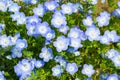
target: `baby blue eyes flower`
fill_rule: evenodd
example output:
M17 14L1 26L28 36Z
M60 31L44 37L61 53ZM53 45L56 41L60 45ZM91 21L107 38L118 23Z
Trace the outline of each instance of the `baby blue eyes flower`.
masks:
M43 67L45 63L43 63L45 62L41 60L37 60L35 63L35 67L38 68L39 68Z
M21 61L20 60L18 64L14 66L14 70L16 74L20 79L20 80L24 79L32 74L31 73L31 72L33 69L29 61L30 60L24 59Z
M108 58L111 59L114 57L118 54L120 53L114 49L110 49L107 53Z
M63 32L61 33L66 34L69 29L69 27L67 26L62 26L59 28L59 32Z
M68 63L66 69L67 72L72 75L78 71L78 67L77 67L76 63Z
M47 32L45 38L48 40L50 40L54 38L55 38L55 34L54 30L49 30L48 33Z
M46 22L42 22L44 23L37 24L36 30L37 34L42 34L40 35L44 36L51 30L48 23Z
M13 3L13 4L9 6L9 11L12 12L19 12L19 9L22 7L20 6L16 3Z
M5 12L7 11L7 7L5 6L7 6L5 2L6 1L2 1L2 0L0 2L0 11Z
M43 61L47 62L52 59L53 59L53 55L52 50L51 48L42 48L41 53L39 55L40 58L43 58Z
M98 0L91 0L91 4L94 4L92 5L97 4Z
M109 76L108 77L106 80L119 80L119 78L117 74L112 74Z
M21 50L24 50L22 49L27 48L28 45L26 40L25 39L21 40L23 39L18 39L16 42L16 43L15 47Z
M94 25L94 23L91 16L87 16L85 20L84 18L82 21L84 25L90 27Z
M0 80L6 80L6 78L4 76L4 71L0 71Z
M67 24L66 19L66 18L62 13L57 11L57 13L56 11L53 15L53 18L51 20L51 24L56 28L60 28L61 26L65 26Z
M36 15L42 17L44 16L45 10L44 6L41 4L39 4L38 7L33 9L34 15Z
M120 0L118 3L118 7L120 7Z
M64 36L60 36L60 38L59 36L55 42L53 42L53 44L56 48L58 52L60 52L68 49L68 46L70 42L69 38L67 38Z
M98 23L99 28L100 27L107 26L109 24L110 18L110 14L108 12L104 11L105 12L101 12L100 14L101 15L96 18L96 19Z
M88 27L85 33L88 38L88 40L92 41L95 40L99 40L100 36L100 30L98 28L94 27Z
M56 66L52 68L52 75L55 76L60 77L63 72L63 70L61 66L60 65L56 65Z
M119 18L120 18L120 8L116 9L115 9L112 14L114 15L112 16L115 16Z
M55 1L48 1L50 2L45 2L45 4L44 4L47 10L52 11L53 11L60 5Z
M11 53L12 58L14 58L18 57L18 58L22 57L22 53L21 50L15 47L14 46L11 50L12 54Z
M73 5L72 3L66 3L68 4L64 4L61 6L62 10L61 10L63 14L68 14L68 15L72 14L74 10Z
M110 39L105 35L101 36L100 37L100 43L105 44L110 44Z
M91 77L95 72L95 70L94 70L92 65L84 64L82 71L82 74L84 74L89 77Z
M115 66L116 67L120 66L120 54L116 55L111 59L113 62Z

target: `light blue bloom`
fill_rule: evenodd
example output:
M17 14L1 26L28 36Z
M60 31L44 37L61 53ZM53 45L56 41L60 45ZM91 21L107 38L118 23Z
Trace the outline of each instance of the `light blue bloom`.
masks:
M113 62L115 66L116 67L120 66L120 54L119 54L117 55L116 55L112 58L111 59Z
M82 12L83 10L83 6L79 3L75 3L74 5L73 3L73 8L74 12L73 10L74 13L79 11Z
M52 75L55 76L60 77L63 72L63 70L61 66L60 65L56 65L56 66L52 68Z
M20 38L20 33L15 33L14 37L10 36L9 35L10 39L10 43L11 45L15 45L17 40Z
M21 62L20 60L18 64L14 66L14 71L19 78L21 80L25 79L26 78L31 75L31 72L33 69L29 61L30 60L24 59L23 58Z
M91 65L85 64L84 65L82 70L82 74L84 74L89 77L91 77L95 72L95 70L94 70L92 65L90 64Z
M106 45L110 44L110 40L111 41L108 37L109 36L104 35L102 36L100 36L100 43L104 44L108 44Z
M81 40L78 38L70 38L70 46L74 48L76 50L82 47L84 45L81 44Z
M60 28L61 26L65 26L67 24L66 19L66 18L61 12L57 11L53 14L53 18L51 20L51 24L56 28Z
M68 15L72 14L74 10L73 5L72 3L68 3L66 4L62 4L61 8L61 12L64 14L68 14Z
M82 21L85 26L90 27L94 25L94 23L91 16L87 16L85 20L84 18Z
M39 55L40 58L43 58L43 61L47 62L52 59L53 59L53 53L51 48L48 48L44 47L43 49L42 47L41 53Z
M37 0L29 0L29 3L31 4L35 4L39 1Z
M48 3L48 1L44 3L45 6L47 10L52 11L53 11L60 5L55 1L49 1Z
M98 3L98 0L92 0L91 3L92 4L94 5Z
M99 28L100 27L107 26L109 24L110 18L110 14L108 12L104 11L105 12L101 12L100 14L101 15L96 18L96 19L98 23Z
M36 69L37 68L40 68L44 66L45 62L44 64L44 61L40 60L37 60L35 64Z
M66 69L66 71L72 75L78 71L78 67L77 67L76 63L68 63Z
M16 3L13 3L13 4L9 6L9 11L12 12L19 12L20 8L22 7L20 6Z
M39 4L38 7L33 9L34 15L36 15L42 17L44 16L45 10L44 6L41 4Z
M59 32L63 32L61 33L66 34L69 29L69 27L67 26L62 26L59 28Z
M73 27L72 29L71 27L69 34L68 32L68 37L71 38L80 38L80 34L82 33L82 29L81 31L78 27Z
M25 15L26 14L21 14L19 18L17 20L17 25L22 24L26 24L26 19L27 19Z
M8 7L5 6L7 6L5 2L6 1L2 1L2 0L0 2L0 11L5 12L6 12Z
M120 0L118 3L118 7L120 7Z
M6 78L4 76L4 71L0 71L0 80L6 80Z
M43 37L46 36L47 33L51 30L48 23L46 22L42 22L44 23L37 24L36 31L37 34L41 34Z
M46 32L45 38L48 40L52 40L51 39L55 38L55 31L53 30L49 30L47 34Z
M117 17L120 18L120 8L118 8L114 10L112 14L112 15Z
M120 53L114 49L110 49L107 53L108 58L111 59Z
M54 47L56 47L57 51L60 52L68 49L68 46L70 42L70 39L65 37L66 36L60 36L60 38L59 36L55 42L53 42Z
M0 38L0 47L1 45L3 49L4 48L10 46L11 42L10 44L10 37L8 37L4 34L5 35L1 35Z
M12 19L12 21L16 21L23 15L25 14L22 12L13 12L15 13L10 15L10 16Z
M92 41L95 40L99 40L100 35L100 31L99 28L93 27L88 27L86 31L85 32L85 33L88 38L88 40Z
M106 80L119 80L119 78L117 74L112 74L109 76L108 77Z
M18 39L16 42L16 43L15 47L21 50L23 50L25 47L26 49L28 45L26 40L24 39Z
M11 49L12 55L11 53L12 58L17 58L15 57L20 58L22 57L22 53L21 50L16 47L14 47Z

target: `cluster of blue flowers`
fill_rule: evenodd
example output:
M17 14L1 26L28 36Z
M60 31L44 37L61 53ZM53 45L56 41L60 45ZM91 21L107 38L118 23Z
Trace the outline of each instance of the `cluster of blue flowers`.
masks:
M106 11L100 13L100 14L96 19L97 23L94 22L92 17L90 14L85 16L87 17L82 20L83 25L86 26L86 30L84 31L79 28L79 26L75 26L71 28L67 25L67 22L66 15L68 16L79 11L83 8L81 4L77 3L68 3L60 5L59 3L60 1L59 0L55 0L47 1L43 4L38 4L37 8L33 8L33 14L35 14L31 16L27 16L22 12L20 12L21 6L11 0L1 0L0 3L0 11L4 12L8 12L7 11L11 13L10 17L12 18L12 21L16 21L18 26L19 25L24 24L26 25L27 35L30 36L36 37L41 36L45 38L46 39L44 47L43 46L39 55L39 59L34 58L30 59L26 58L18 62L19 63L14 66L14 71L19 78L19 80L22 80L26 78L32 74L30 73L36 69L34 68L41 68L45 66L45 63L50 62L48 61L53 60L58 64L54 66L51 69L53 77L54 76L60 77L64 71L65 71L71 75L74 75L79 69L79 64L78 64L74 62L70 62L67 60L62 56L55 56L54 53L53 49L49 47L47 47L47 45L52 44L55 48L55 50L59 53L65 51L69 53L73 53L76 56L80 56L80 54L79 49L83 47L82 42L87 41L85 40L93 41L95 40L101 42L99 43L109 45L111 42L116 43L120 40L120 37L115 30L110 31L106 30L102 36L99 28L109 25L111 15L118 17L119 19L120 15L120 2L118 2L119 9L114 10L112 15ZM7 36L7 35L2 33L2 32L6 26L4 24L0 24L0 46L3 48L12 47L11 50L11 55L6 56L8 60L9 59L16 58L21 58L22 56L22 51L29 46L27 42L27 39L22 38L22 36L20 36L20 33L17 33L13 36ZM96 71L92 65L93 64L88 64L86 63L81 66L83 67L81 71L82 74L87 76L89 78L86 80L92 80L92 75L96 73ZM108 58L111 59L116 67L120 66L120 53L114 49L110 49L107 53ZM54 15L52 15L50 23L46 21L42 21L42 19L47 12L50 12ZM117 74L112 74L107 76L105 80L119 80L119 78ZM28 4L35 4L39 1L37 0L21 0L24 2ZM0 71L0 80L6 80L4 76L3 77L4 72ZM56 32L55 29L63 35L57 36L56 34L55 36ZM97 4L97 0L92 0L91 4ZM106 0L102 0L102 3L106 2L104 1ZM80 80L76 78L75 80Z

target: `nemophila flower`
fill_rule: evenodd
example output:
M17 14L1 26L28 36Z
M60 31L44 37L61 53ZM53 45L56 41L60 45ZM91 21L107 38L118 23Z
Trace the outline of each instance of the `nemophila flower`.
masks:
M60 28L61 26L65 26L67 24L66 19L66 17L60 12L56 11L53 15L53 18L51 20L51 24L56 28Z
M10 15L10 16L12 19L12 21L16 21L23 15L25 14L22 12L13 12L15 13Z
M4 76L4 71L0 71L0 80L6 80L6 78Z
M22 24L26 24L26 18L25 14L21 14L19 18L17 20L17 25Z
M68 46L70 42L70 39L65 37L66 36L60 36L60 38L59 36L55 42L53 42L54 47L56 47L57 51L60 52L68 49Z
M6 1L2 1L2 0L0 2L0 11L5 12L7 11L7 7L5 6L7 6L5 2Z
M76 63L68 63L66 67L66 71L70 74L72 75L78 71L78 67L77 67Z
M68 3L66 4L62 4L61 8L61 12L64 14L68 14L68 15L72 14L74 10L73 5L72 3Z
M92 5L97 4L98 0L91 0L91 4L94 4Z
M108 37L109 36L104 35L102 36L100 36L100 43L105 44L110 44L110 40L111 41Z
M118 3L118 7L120 7L120 0Z
M110 74L106 80L119 80L119 78L117 74L111 74L111 76Z
M92 41L95 40L99 40L100 35L100 31L99 28L93 27L88 27L86 31L85 32L85 33L88 38L88 40Z
M11 49L12 55L11 53L12 58L17 58L15 57L19 58L22 57L22 53L21 50L16 47L14 47Z
M42 17L44 16L45 10L44 6L41 4L39 4L38 7L33 9L34 15L36 15Z
M84 18L82 21L84 25L90 27L94 25L94 23L91 16L87 16L85 20Z
M20 33L16 33L13 38L11 35L10 37L10 41L11 45L15 45L18 38L19 40L20 36Z
M39 23L41 23L41 19L37 16L33 15L35 16L31 16L27 17L27 21L26 19L27 24L35 25Z
M117 17L120 18L120 8L118 8L114 10L112 14L112 15Z
M43 61L47 62L52 59L53 59L53 53L51 48L45 48L47 47L43 48L42 47L41 53L39 55L40 58L43 58Z
M110 59L111 59L120 53L114 49L110 49L107 53L107 57Z
M36 69L37 68L40 68L44 66L45 62L44 64L44 61L40 60L37 60L35 64Z
M77 27L73 27L75 28L71 28L69 34L68 32L68 37L71 38L80 38L80 34L82 31Z
M49 45L52 41L53 40L45 40L45 45Z
M6 5L6 9L7 8L13 4L14 2L11 0L2 0L5 1Z
M120 66L120 54L119 54L117 55L116 55L112 58L111 59L113 62L115 66L116 67Z
M100 75L100 80L106 80L108 76L108 74L106 73L101 72Z
M87 80L92 80L92 78L86 78L88 79L84 79Z
M52 40L51 39L55 38L55 31L53 30L49 30L47 34L46 32L45 38L48 40Z
M63 70L61 66L60 65L56 65L56 66L52 68L52 75L55 76L60 77L63 72Z
M16 42L16 43L15 47L21 50L23 50L25 47L26 49L28 45L26 40L24 39L18 39Z
M31 68L34 69L35 67L35 65L37 60L34 58L30 59L29 61L31 65Z
M78 51L76 50L72 47L73 48L68 48L67 51L69 53L75 53L73 52Z
M62 26L59 28L59 32L63 32L61 33L66 34L69 29L69 27L67 26Z
M44 3L45 6L47 10L52 11L53 11L60 5L55 1L48 1Z
M83 7L82 4L78 3L76 3L74 4L73 5L74 12L73 10L74 13L80 11L82 12L83 11Z
M36 31L37 34L42 34L40 35L44 36L51 30L48 23L46 22L42 22L44 23L37 24Z
M89 77L91 77L95 72L95 70L94 70L92 65L90 64L91 65L85 64L84 65L82 70L82 74L84 74Z
M5 28L5 24L1 24L0 22L0 32L1 34L4 28Z
M8 37L4 34L5 35L1 35L0 38L0 44L2 47L3 48L8 47L10 44L10 37Z
M87 38L87 37L85 33L86 32L82 32L79 34L80 36L81 41L85 41Z
M84 45L81 44L81 40L78 38L70 38L70 46L74 48L76 50L82 47Z
M120 36L118 36L115 30L111 31L107 30L108 31L105 31L104 35L105 35L113 42L118 42L120 40Z
M35 4L39 1L37 0L29 0L29 3L31 4Z
M20 6L16 3L13 3L13 4L9 6L9 11L12 12L19 12L20 8L22 7Z
M101 15L96 18L96 19L98 23L99 28L100 27L107 26L109 24L110 18L110 14L108 12L104 11L105 12L101 12L100 14Z
M31 72L33 69L29 61L30 60L24 59L23 58L21 62L20 60L18 64L14 66L14 71L19 78L21 80L25 79L26 78L31 75Z

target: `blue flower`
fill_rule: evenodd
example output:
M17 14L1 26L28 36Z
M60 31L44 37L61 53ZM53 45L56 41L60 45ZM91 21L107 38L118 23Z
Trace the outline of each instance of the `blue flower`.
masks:
M17 40L20 38L20 33L17 33L13 36L15 37L9 36L10 38L10 43L11 45L15 45Z
M52 40L51 39L55 38L55 31L53 30L49 30L47 34L46 32L45 38L48 40Z
M111 59L120 53L114 49L110 49L107 53L108 58Z
M118 3L118 7L120 7L120 0Z
M89 77L91 77L95 72L95 70L94 70L92 65L84 64L82 71L82 74L84 74L88 76Z
M79 3L75 3L74 5L73 3L73 7L74 11L73 10L74 13L80 11L82 12L83 10L83 6Z
M59 32L63 32L61 33L66 34L69 29L69 27L67 26L62 26L59 28Z
M61 75L62 72L63 74L63 70L61 66L60 65L56 65L56 66L52 68L52 75L55 76L60 77Z
M21 61L20 60L18 64L14 66L14 70L16 74L20 79L21 80L26 78L31 75L31 72L33 69L29 61L30 60L24 59Z
M0 71L0 80L6 80L6 78L4 76L4 71Z
M41 4L39 4L38 7L33 9L34 15L36 15L42 17L44 16L45 10L44 6Z
M94 23L91 16L87 16L85 20L84 18L82 21L85 26L90 27L94 25Z
M44 23L37 24L36 31L37 34L41 34L43 37L46 36L47 33L51 30L48 23L46 22L42 22Z
M81 44L81 40L78 38L70 38L70 46L74 48L76 50L82 47L84 45Z
M94 27L88 27L85 33L90 41L97 40L99 40L100 35L99 37L100 33L100 30L98 28Z
M51 48L45 48L47 47L43 48L42 47L41 53L39 55L40 58L43 58L43 61L47 62L52 59L53 59L53 55L52 50Z
M19 9L22 7L20 6L16 3L13 3L13 4L9 6L9 11L12 12L19 12Z
M60 36L60 38L59 36L55 42L53 42L53 44L56 48L58 52L60 52L64 50L67 50L68 48L69 42L70 44L70 39L65 37L66 36Z
M26 18L25 14L21 14L20 16L21 17L17 19L17 25L22 24L26 24Z
M98 23L99 28L100 27L107 26L109 23L110 18L110 14L108 12L104 11L105 12L101 12L100 14L101 15L96 18L96 19Z
M26 49L28 45L26 40L24 39L18 39L16 42L16 43L15 47L21 50L23 50L25 47Z
M2 33L2 30L5 28L5 24L1 24L0 22L0 33Z
M40 60L37 60L35 64L36 69L37 68L40 68L44 66L45 62L44 64L44 61Z
M100 43L105 44L110 44L110 40L111 41L108 37L109 36L104 35L102 36L100 36Z
M0 2L0 11L5 12L7 11L7 7L5 6L7 6L5 2L6 1L2 1L2 0Z
M8 37L4 34L5 35L1 35L0 38L0 45L4 48L10 46L11 42L10 44L10 37Z
M79 27L73 27L75 28L71 28L69 34L68 32L68 37L71 38L80 38L80 35L83 31L78 28Z
M109 76L108 77L106 80L119 80L119 78L117 74L112 74Z
M91 4L95 5L93 4L97 4L98 0L92 0L91 3Z
M13 12L15 13L10 15L10 16L12 19L12 21L16 21L23 15L25 14L22 12Z
M120 54L115 55L112 59L111 57L111 59L113 62L115 66L116 67L120 66Z
M46 4L44 4L47 10L52 11L53 11L60 5L55 1L50 1L48 2L48 1L44 3Z
M68 14L68 15L72 14L74 10L73 5L72 3L66 3L68 4L63 4L61 7L61 12L64 14Z
M51 24L56 28L60 28L61 26L65 26L67 24L66 19L66 18L61 12L57 11L53 14L53 18L51 20Z
M68 63L66 69L66 71L72 75L78 71L78 67L77 67L76 63Z
M21 50L16 47L14 47L11 49L12 55L11 53L12 58L14 58L18 57L18 58L22 57L22 53Z
M112 15L117 17L120 18L120 8L118 8L114 10L112 14Z

